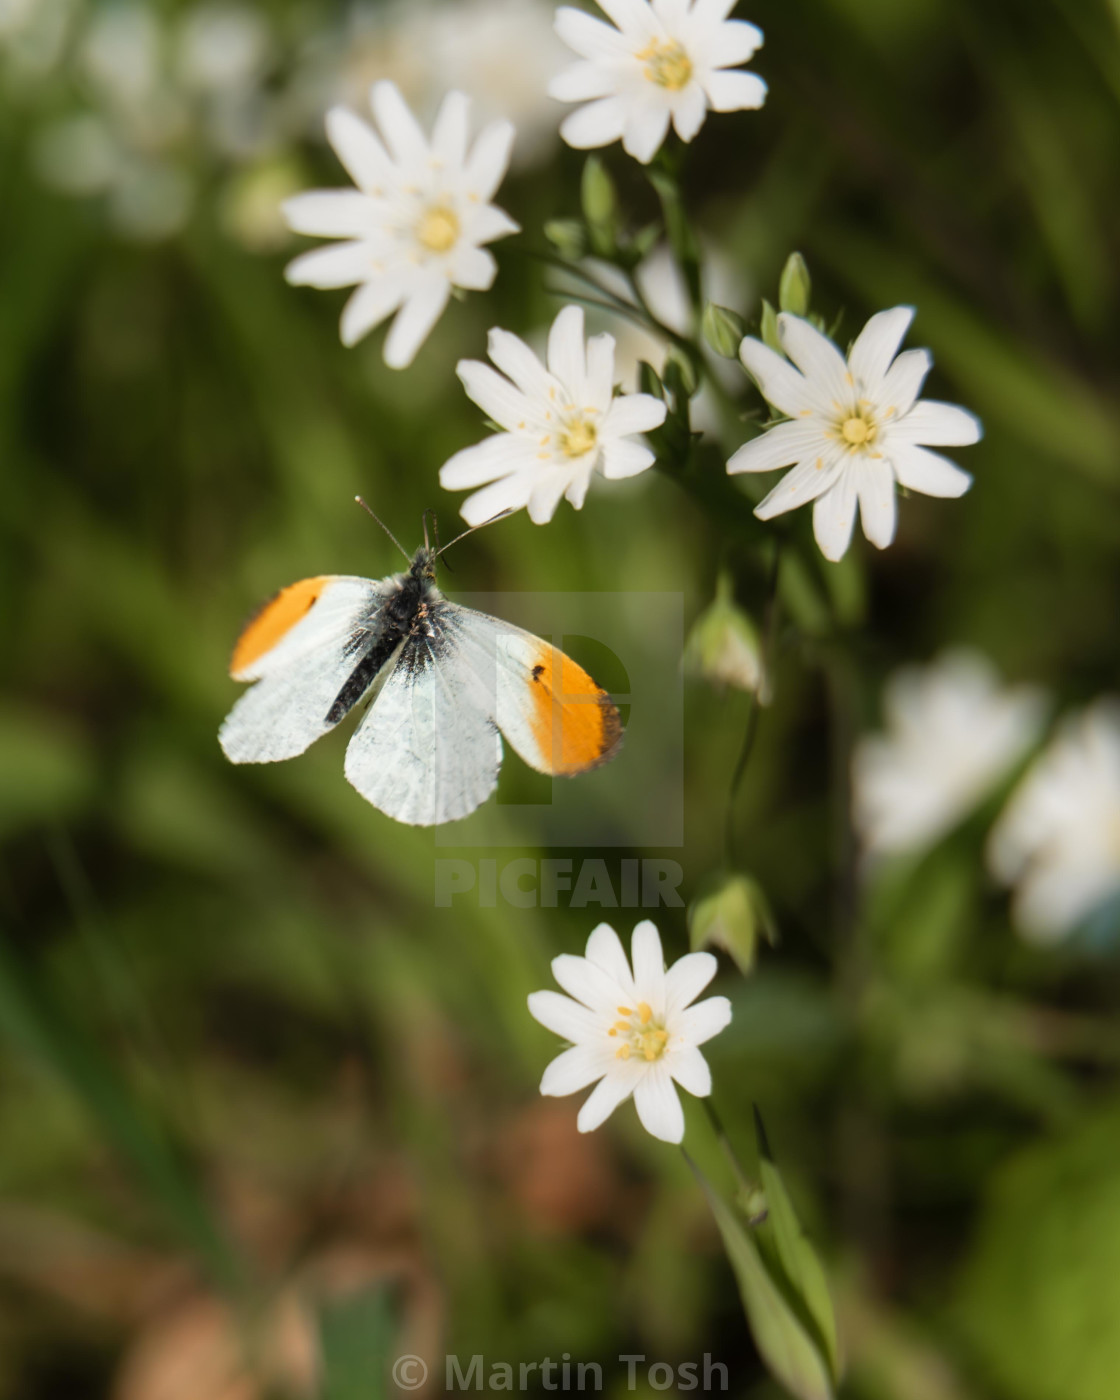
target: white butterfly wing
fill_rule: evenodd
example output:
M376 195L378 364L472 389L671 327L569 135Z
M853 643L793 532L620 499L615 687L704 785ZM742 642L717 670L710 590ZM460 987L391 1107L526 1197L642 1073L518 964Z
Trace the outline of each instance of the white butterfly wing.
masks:
M219 740L228 758L235 763L280 761L300 754L342 718L328 718L336 700L359 664L362 650L374 644L381 629L377 618L385 598L396 584L393 577L377 581L348 576L325 576L292 584L267 603L245 629L235 650L231 671L235 679L257 681L234 706L220 729Z
M501 739L493 720L493 695L466 654L458 615L466 611L441 601L428 605L428 631L409 639L346 750L345 775L354 787L379 810L405 824L425 826L461 819L477 809L496 788L502 753Z
M616 706L586 671L549 642L498 618L453 604L446 604L458 634L462 655L474 671L479 688L487 697L488 712L520 757L534 769L555 776L575 776L611 759L622 739L621 721Z

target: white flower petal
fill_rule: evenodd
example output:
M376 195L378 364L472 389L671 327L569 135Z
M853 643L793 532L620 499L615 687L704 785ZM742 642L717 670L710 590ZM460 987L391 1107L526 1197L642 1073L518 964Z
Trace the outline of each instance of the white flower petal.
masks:
M488 243L520 232L520 226L503 210L493 204L474 204L463 220L463 237L474 243Z
M601 1020L585 1007L565 996L550 990L532 992L528 998L528 1008L533 1018L546 1028L569 1042L599 1044L605 1036Z
M613 401L604 418L600 436L620 437L653 431L664 423L667 412L666 403L652 395L644 394L621 395Z
M694 1045L685 1045L669 1053L665 1061L672 1078L688 1092L697 1097L706 1097L712 1093L712 1078L710 1068L702 1053Z
M576 149L590 149L610 144L620 139L626 127L627 105L619 96L611 96L587 104L568 115L560 126L561 138L570 146Z
M890 440L932 446L957 446L972 445L981 440L983 432L981 423L975 416L959 406L928 400L916 402L907 414L890 427Z
M458 171L463 165L466 158L469 124L470 100L464 93L453 91L446 95L441 105L432 130L431 145L431 158L443 167Z
M752 337L746 337L740 347L740 359L748 373L753 377L766 400L784 414L793 419L815 411L818 406L817 399L806 378L786 360L762 342Z
M527 507L529 516L533 523L539 525L548 523L552 518L570 483L572 470L553 466L545 469L535 480L530 495Z
M450 283L444 278L432 278L421 283L399 310L386 338L383 355L386 364L391 368L402 369L409 365L444 311L450 298Z
M354 345L398 308L407 290L403 284L388 276L379 280L366 282L353 293L343 310L340 325L340 335L343 344L349 347Z
M541 423L541 415L537 405L505 378L489 366L479 361L461 360L456 367L456 371L469 397L495 422L508 431L534 431Z
M282 211L289 228L298 233L327 237L358 238L379 228L380 203L359 190L308 191L287 200L282 204Z
M534 474L530 472L517 472L498 480L469 497L460 508L460 516L471 526L481 525L508 511L514 511L527 506L533 489Z
M848 360L849 367L864 393L876 399L883 381L914 318L915 308L907 306L901 306L873 315L852 346Z
M679 95L672 108L672 120L675 131L683 142L691 142L702 127L707 113L708 104L704 90L698 82L692 80Z
M588 466L575 471L564 490L564 496L576 510L582 509L590 484L593 469Z
M428 141L395 83L387 79L374 84L371 91L371 105L382 136L396 163L406 169L419 170L426 167L430 156Z
M610 64L626 60L633 52L631 45L623 35L609 25L579 10L569 7L562 7L557 10L555 20L555 30L563 42L586 59ZM560 97L559 93L549 92L553 97Z
M631 102L627 110L622 140L625 151L640 163L648 164L662 145L668 132L671 116L669 106L655 97Z
M325 122L328 139L337 156L360 190L370 194L379 193L396 184L396 173L389 157L377 136L367 123L345 108L335 107L327 112Z
M586 406L602 413L606 413L612 402L614 389L615 339L608 333L601 333L588 339L587 348Z
M631 948L634 983L640 1000L647 1001L655 1016L664 1016L666 995L666 977L662 945L657 928L650 920L643 920L636 925L632 933Z
M584 957L564 954L553 959L551 967L554 978L563 990L593 1011L604 1013L612 1020L618 1016L620 989L614 979L597 964Z
M493 283L497 272L497 263L493 256L484 249L467 246L460 246L451 257L447 270L449 280L453 285L466 290L488 290Z
M583 102L608 96L616 90L616 76L606 67L587 60L583 60L574 64L553 78L548 85L548 95L554 99L566 102Z
M833 343L807 320L789 313L781 313L778 318L778 334L783 348L814 389L819 399L823 399L834 413L842 411L855 403L854 385L845 360Z
M732 474L748 472L768 472L823 454L832 447L817 419L799 420L773 426L737 449L727 464L727 471Z
M893 433L886 449L899 483L906 488L932 497L957 498L966 493L972 483L971 475L940 454L928 451L922 447L895 441Z
M715 996L694 1004L679 1014L674 1023L674 1034L693 1046L700 1046L719 1034L730 1024L732 1013L731 1003L725 996Z
M511 332L495 327L490 330L488 336L488 355L496 367L529 399L547 400L551 390L555 388L555 381L537 356L521 338Z
M650 1066L647 1073L639 1080L634 1090L634 1101L641 1123L651 1135L660 1140L676 1144L684 1140L684 1116L680 1101L666 1062L662 1060Z
M492 198L505 176L508 169L515 133L513 125L505 120L489 124L483 129L473 146L464 171L464 185L468 193L484 204Z
M601 473L606 479L613 480L625 479L639 474L652 466L656 459L654 452L643 444L625 439L619 439L604 444L602 451Z
M694 1001L715 976L718 969L717 959L710 953L701 951L687 954L676 961L666 972L666 1018L669 1022Z
M553 322L548 339L547 362L549 371L565 388L578 405L585 399L584 388L587 375L583 309L575 304L563 308Z
M624 994L624 1004L632 1005L636 998L630 966L620 939L614 929L604 922L594 929L588 940L585 956L618 984L620 992Z
M856 476L862 527L866 538L879 549L887 548L893 541L896 525L896 499L894 473L889 462L883 458L868 457L852 472Z
M718 25L725 20L735 7L737 0L694 0L692 11L692 19L695 26L707 28ZM758 45L762 43L761 31L759 32Z
M546 1068L540 1084L540 1093L544 1096L563 1097L579 1091L602 1078L610 1068L611 1053L595 1046L580 1043L560 1054Z
M845 469L844 455L837 448L800 463L785 475L755 509L754 513L758 519L767 520L820 498L832 489Z
M641 1070L634 1061L616 1061L610 1072L604 1077L581 1107L577 1120L577 1129L583 1134L597 1129L633 1092L641 1077Z
M525 438L507 433L498 433L453 455L440 469L439 477L440 485L447 490L471 489L518 471L531 469L535 462L536 452L535 446Z
M845 464L831 488L815 500L813 516L814 535L824 556L833 563L842 559L849 545L856 512L857 494L852 472Z
M686 26L689 15L690 0L649 0L654 14L668 33L676 35Z
M659 34L659 26L647 0L596 0L600 8L620 30L624 32L628 40L633 41L636 37L640 43Z
M748 62L763 44L763 32L754 24L741 20L730 20L704 31L697 25L693 24L698 33L704 34L702 40L694 43L697 60L716 68L732 68ZM695 19L699 7L692 11Z
M762 78L752 73L718 69L707 74L702 83L712 110L722 113L743 110L757 110L764 105L768 92L768 86Z
M927 350L913 350L904 352L897 357L882 382L877 394L876 411L897 422L904 418L912 408L932 367L932 358Z
M367 244L363 242L348 242L312 250L295 258L285 270L285 278L291 285L330 289L354 285L372 277L375 261Z

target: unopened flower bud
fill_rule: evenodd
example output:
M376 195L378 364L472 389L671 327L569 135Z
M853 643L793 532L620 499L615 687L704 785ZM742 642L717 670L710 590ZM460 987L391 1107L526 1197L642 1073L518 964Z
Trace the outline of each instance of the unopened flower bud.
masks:
M735 601L730 577L725 573L718 578L716 597L694 624L687 640L684 653L684 666L686 673L700 676L718 686L730 686L757 695L762 704L769 703L770 691L764 665L762 644L754 623Z
M799 252L794 252L789 256L782 273L779 286L779 304L782 311L805 317L809 311L811 295L811 279L805 260Z
M607 256L613 251L617 243L618 207L615 186L602 161L598 157L592 156L585 161L581 184L581 200L583 212L590 232L594 250L601 256Z
M704 337L713 351L724 358L736 359L745 333L745 326L741 317L733 311L713 303L708 303L704 308L701 326Z
M768 902L758 882L742 873L720 873L709 879L688 909L688 924L692 951L715 946L729 954L744 975L753 969L759 934L772 944L776 941L776 928Z
M765 345L776 353L784 357L784 351L781 345L778 330L777 314L774 308L767 300L763 299L762 304L760 324L760 335Z
M544 235L562 257L575 261L583 257L587 249L587 232L585 227L578 219L551 220L544 225Z

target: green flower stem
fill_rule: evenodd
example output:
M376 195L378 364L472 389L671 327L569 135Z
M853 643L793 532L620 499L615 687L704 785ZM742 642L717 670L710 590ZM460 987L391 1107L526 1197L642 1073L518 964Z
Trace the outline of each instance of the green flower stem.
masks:
M735 831L734 826L735 802L754 749L761 709L760 692L767 682L772 665L778 614L778 588L782 549L780 537L776 537L764 608L762 655L762 685L751 694L743 742L728 792L725 823L725 860L729 869L734 868Z
M757 1182L751 1180L741 1163L728 1136L722 1120L709 1095L702 1100L707 1116L720 1147L732 1170L738 1185L742 1192L749 1195L758 1189ZM689 1155L685 1152L686 1160Z

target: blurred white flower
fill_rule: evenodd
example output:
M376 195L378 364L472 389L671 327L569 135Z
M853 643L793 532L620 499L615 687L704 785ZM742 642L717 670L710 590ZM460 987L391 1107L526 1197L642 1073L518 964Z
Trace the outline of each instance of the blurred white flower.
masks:
M0 47L3 59L2 73L13 90L25 84L33 88L59 66L63 58L74 15L75 0L0 0Z
M1109 698L1097 701L1090 709L1065 721L1058 734L1015 791L993 831L988 848L989 863L996 877L1015 888L1013 911L1016 924L1024 936L1033 942L1053 942L1073 931L1107 900L1120 893L1120 700Z
M160 87L163 71L163 52L164 38L159 21L151 6L136 0L117 0L93 11L85 29L81 47L81 62L85 74L100 96L117 105L134 106L150 97Z
M693 314L686 282L667 244L661 244L639 265L634 274L644 299L657 319L668 328L688 338L694 335ZM668 349L665 339L626 317L595 315L604 324L608 324L616 339L616 379L625 389L636 390L639 386L641 361L649 363L660 375L664 373ZM749 300L749 292L740 271L716 245L704 248L704 298L725 306L742 306ZM698 431L718 437L725 428L716 393L705 380L691 402L691 424ZM734 361L713 358L708 367L730 392L742 384L741 375ZM589 265L599 279L625 298L629 295L624 278L608 264L589 259Z
M93 113L80 113L58 120L42 129L32 144L32 163L43 182L49 187L69 195L86 196L100 193L108 189L121 177L125 156L104 120Z
M562 7L556 12L556 32L582 59L551 81L549 94L560 101L585 103L562 122L561 135L570 146L583 149L607 145L621 139L627 153L647 164L664 142L671 121L680 139L690 142L704 123L708 109L720 112L760 108L766 99L767 85L757 75L737 70L760 48L764 37L758 27L741 20L726 20L736 0L598 0L599 7L617 28L574 8Z
M293 105L317 124L329 106L362 104L372 83L391 76L414 111L423 116L433 113L447 90L460 91L471 97L478 121L511 120L519 136L511 161L516 168L529 167L548 157L558 141L556 104L547 95L547 85L569 55L554 33L551 0L439 0L435 3L399 0L395 3L350 7L344 23L312 41L295 75L291 93Z
M1047 707L1040 691L1026 686L1004 689L992 664L979 653L959 651L947 653L925 667L906 667L890 678L883 696L887 733L865 737L857 746L853 762L853 817L867 855L874 857L925 850L979 805L1039 736Z
M271 48L271 34L264 16L257 10L245 5L214 0L186 10L178 26L176 48L176 66L180 80L189 88L204 93L242 92L259 81L267 65Z
M956 497L968 490L972 477L928 446L975 444L983 433L978 419L958 406L917 399L933 361L927 350L897 352L914 316L914 308L900 307L874 315L852 346L847 360L827 337L805 319L786 313L778 317L779 336L789 361L751 336L743 340L740 358L770 404L791 421L778 424L738 449L727 464L730 473L771 471L796 464L754 511L764 520L814 501L813 530L822 553L833 562L842 558L848 549L858 501L864 534L880 550L893 542L896 523L895 484L932 496Z
M479 361L461 361L456 369L470 398L503 430L456 454L440 469L440 484L447 490L467 489L491 483L467 499L460 513L473 526L502 512L526 507L534 524L550 521L563 495L580 510L596 468L609 480L632 476L651 466L655 454L634 436L662 425L667 411L662 401L644 393L614 397L614 339L606 333L585 340L583 310L569 305L557 315L548 337L547 368L519 337L496 327L489 332L488 354L501 374Z
M593 1084L597 1085L580 1109L577 1125L580 1132L593 1131L632 1094L641 1123L655 1138L678 1144L684 1137L684 1117L675 1084L700 1097L711 1094L711 1072L698 1047L722 1031L731 1021L731 1005L722 995L693 1004L718 970L715 957L705 952L689 953L666 970L659 933L651 921L643 921L634 928L631 945L633 969L613 928L601 923L590 936L584 957L562 955L552 961L553 975L569 997L552 991L533 992L528 999L530 1013L539 1022L572 1044L549 1064L539 1090L546 1096L567 1096Z
M453 287L486 291L496 277L496 260L480 246L519 230L511 217L490 202L506 172L515 129L505 121L485 127L467 154L469 98L453 91L443 101L429 142L393 82L380 82L371 91L372 106L384 143L369 125L345 109L336 107L327 114L328 138L358 188L304 193L286 202L284 212L293 231L344 240L298 257L286 271L290 283L325 288L358 286L342 312L341 337L350 346L393 313L397 313L384 345L384 359L394 369L408 366L447 305Z

